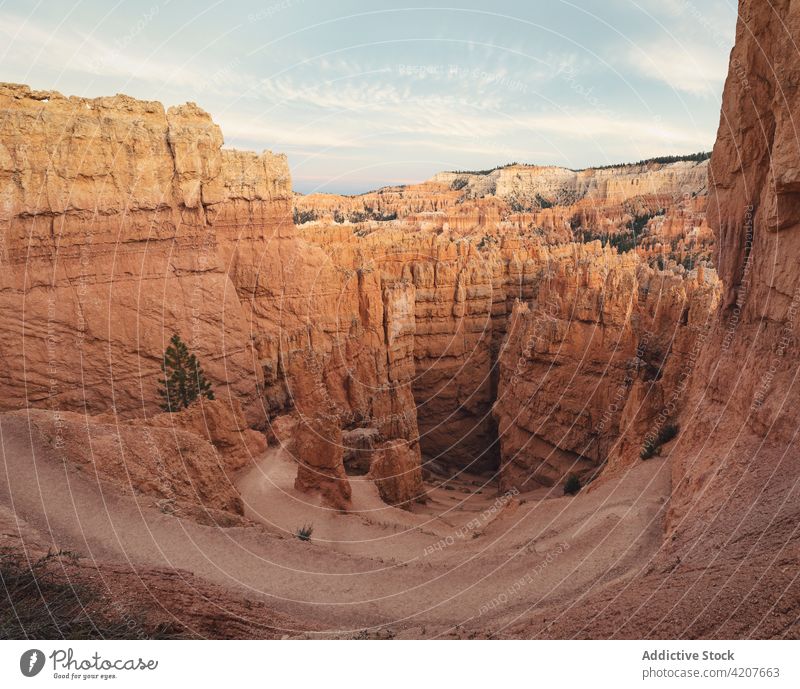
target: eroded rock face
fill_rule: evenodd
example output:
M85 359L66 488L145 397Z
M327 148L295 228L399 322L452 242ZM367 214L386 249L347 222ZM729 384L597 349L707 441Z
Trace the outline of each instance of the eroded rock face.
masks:
M164 511L223 525L230 523L231 515L243 515L243 505L232 480L231 467L212 445L195 433L178 429L139 425L107 423L82 414L31 409L13 413L27 421L35 435L64 461L79 467L89 475L106 481L127 493L155 498Z
M736 541L759 532L766 541L781 534L781 524L797 521L797 502L788 492L800 469L794 445L797 426L797 388L800 280L796 257L800 256L800 145L793 120L800 104L800 64L797 59L797 38L800 33L800 7L787 0L769 3L741 1L736 39L724 92L718 136L710 166L709 223L717 236L716 261L724 287L722 310L700 359L690 393L697 412L688 424L684 448L673 454L673 490L669 528L683 545L702 537L702 523L721 534L740 529ZM741 509L746 506L748 516L744 524ZM722 503L712 497L726 495Z
M359 232L366 232L378 222L392 221L410 228L432 232L446 231L458 236L495 235L499 229L511 230L518 235L538 234L547 244L575 241L574 230L580 227L598 232L623 232L632 219L664 211L685 200L689 202L706 194L708 160L612 166L608 168L575 171L562 168L525 165L511 165L482 173L442 172L422 184L387 187L361 195L344 197L330 194L295 195L294 202L299 222L313 221L360 226Z
M377 426L385 439L416 439L416 418L403 353L409 340L402 327L386 330L385 308L391 321L401 324L403 295L374 276L343 273L322 251L297 238L291 219L291 185L285 156L222 150L222 134L207 114L192 104L169 109L123 96L96 99L66 98L55 92L34 92L23 86L0 86L0 225L3 233L0 314L5 324L0 335L2 408L9 409L32 406L115 414L116 418L129 419L156 412L160 361L169 338L177 331L199 358L219 397L239 400L249 424L266 429L273 418L292 409L295 400L290 371L293 359L311 353L319 365L313 376L325 386L344 427Z
M430 468L440 467L491 470L497 467L497 449L491 409L495 388L494 360L505 330L506 317L515 298L531 298L530 284L537 262L548 254L536 238L487 243L479 249L477 243L447 234L436 235L423 230L409 230L391 225L361 237L351 231L322 226L304 228L301 235L321 246L334 263L360 276L361 284L372 278L383 283L384 320L393 387L397 392L412 393L400 424L407 425L407 415L414 415L419 432L419 441ZM414 440L411 435L394 436Z
M315 378L313 371L316 363L310 354L303 359L295 358L290 373L295 389L296 422L292 430L289 450L299 465L294 487L302 492L320 493L325 505L338 510L346 510L350 505L351 489L344 465L341 423L335 404L328 398L326 389Z
M615 166L577 171L550 166L511 165L494 170L487 174L449 172L437 174L431 181L469 189L474 196L493 195L527 205L548 204L567 206L584 199L604 203L618 203L637 197L694 193L705 188L707 162L680 161L666 164L659 163Z
M369 476L374 482L382 499L388 504L408 508L413 501L425 501L425 496L420 465L417 459L419 450L408 446L408 442L396 440L387 443L375 451L369 474Z
M485 175L440 175L423 185L384 189L362 197L294 197L298 210L311 209L321 221L293 227L290 177L284 156L223 150L220 129L194 104L169 109L123 96L83 100L6 84L0 88L0 218L5 236L0 313L8 325L0 334L0 350L8 364L0 373L4 408L86 409L127 421L147 415L160 424L184 423L196 431L209 420L190 410L182 418L155 417L160 359L169 337L177 331L199 357L220 398L240 401L247 423L280 439L289 428L269 429L274 420L292 417L301 491L319 491L330 505L343 509L350 499L342 437L374 436L374 447L396 441L406 449L385 464L420 465L422 452L431 471L498 470L507 484L525 483L554 447L565 454L545 480L552 481L577 456L587 469L613 461L616 436L630 449L640 444L638 421L627 411L593 442L591 429L611 393L598 393L584 409L576 385L618 384L629 369L647 317L659 321L658 338L676 329L675 352L692 341L688 334L713 300L713 272L688 271L674 264L710 251L704 217L705 163L650 164L579 172L514 165ZM540 327L529 322L555 301L554 325L519 385L507 377L512 353L525 348L518 336L505 337L516 300L526 303L532 316L514 316L521 335ZM530 387L555 361L565 374L567 361L592 370L548 377L543 391L529 405ZM624 256L590 243L595 234L626 243L638 231L646 239ZM638 375L628 385L646 407L661 388ZM226 438L244 430L212 409L216 429ZM660 279L669 298L657 304L644 294ZM417 489L401 488L383 491L401 503ZM657 280L648 265L656 256L668 271ZM235 461L263 446L251 436ZM572 402L548 412L566 386ZM570 414L581 420L563 438ZM673 343L652 350L667 359ZM225 442L204 433L226 453Z
M709 224L716 235L717 266L724 291L704 344L681 357L694 363L680 417L681 431L668 453L673 485L666 520L666 536L659 556L644 574L584 601L579 619L551 624L570 615L551 609L529 622L529 631L546 628L548 637L563 638L588 632L595 637L734 638L786 637L796 635L799 594L795 575L800 565L797 530L800 514L797 487L800 464L796 434L798 426L798 326L800 233L799 192L795 182L800 150L794 125L800 97L800 65L797 48L800 31L800 4L789 1L740 0L736 37L723 97L718 136L710 164Z
M682 406L690 352L699 338L704 340L715 313L719 288L715 275L701 269L687 278L677 272L653 270L635 254L620 255L595 243L552 253L552 259L537 278L537 294L530 304L518 302L514 309L506 341L500 359L500 380L494 413L497 418L502 449L501 489L529 489L540 485L551 486L571 472L582 478L595 476L600 468L619 469L637 460L649 427L655 424L661 409L666 409L660 426L674 422Z
M119 96L95 99L66 98L56 93L31 92L26 86L0 86L0 224L4 236L0 310L4 317L0 346L6 364L0 374L4 408L36 406L104 412L112 408L129 415L156 408L157 399L148 388L156 381L159 362L170 335L177 330L200 356L214 383L229 386L253 419L261 375L249 355L250 325L232 279L230 265L212 224L224 219L270 235L291 227L289 178L285 158L268 154L261 157L260 175L269 167L272 185L246 185L243 194L235 196L235 167L221 149L222 135L206 113L191 105L165 110L160 104Z
M497 470L501 455L523 457L529 445L522 437L498 442L497 420L513 435L516 425L508 422L503 405L492 407L498 397L499 355L515 300L529 304L534 316L547 306L541 300L542 283L561 270L562 277L586 270L599 275L613 263L612 301L639 299L635 292L649 288L635 277L640 265L660 266L675 284L670 290L687 291L678 284L708 281L713 293L714 273L702 266L710 257L714 239L705 221L707 161L654 163L576 172L559 168L513 165L484 174L442 173L422 184L385 188L352 198L327 194L295 195L300 235L322 248L335 264L359 273L380 274L383 284L404 285L406 301L414 301L414 322L404 327L413 346L413 393L421 445L426 467L434 471ZM586 324L603 324L604 281L568 286L568 277L550 285L550 293L567 290L566 301L581 301ZM634 337L633 328L607 325L593 341L594 383L615 388L618 380L603 377L601 361L620 356L608 336ZM536 438L544 444L523 461L525 473L559 443L564 429L553 423ZM620 428L616 422L588 461L593 466L604 463ZM686 317L682 305L670 303L657 317L674 325ZM520 388L508 397L508 409L523 404L522 415L541 416L526 407L527 396ZM598 238L630 253L623 259L616 250L605 253L585 248ZM568 383L557 374L548 380L555 401L559 385ZM577 448L587 439L576 436L566 444ZM666 363L671 349L668 343L657 368ZM626 444L642 444L630 429ZM560 313L559 319L565 327L574 314ZM646 406L654 403L655 393L642 398ZM602 415L602 400L590 413ZM562 411L562 424L572 412L571 408ZM641 429L631 418L625 428ZM509 337L510 350L522 346ZM614 313L623 320L634 312ZM546 395L537 402L547 406Z
M661 257L664 244L677 240L688 257L709 249L701 201L681 199L651 220L650 246L624 254L596 242L549 245L535 235L524 235L506 227L487 237L463 237L447 232L437 234L392 222L366 233L322 223L301 226L301 235L322 247L335 263L356 271L379 273L384 283L404 284L404 304L413 299L414 322L403 326L413 348L414 373L411 381L425 466L432 470L497 470L502 460L501 483L510 487L539 485L527 480L535 469L542 471L541 483L557 482L571 466L579 473L593 473L598 467L621 466L637 457L663 398L669 398L678 382L680 357L693 349L696 337L706 335L720 285L713 270L700 265L689 270L667 259L663 271L649 265L653 251ZM514 303L519 300L531 315L517 319L515 331L506 336ZM523 355L532 337L540 348Z
M189 407L177 412L157 414L146 419L136 419L125 423L133 425L153 426L191 432L205 439L212 444L224 459L229 470L237 470L258 458L267 448L267 441L263 434L248 427L237 399L209 400L202 398Z

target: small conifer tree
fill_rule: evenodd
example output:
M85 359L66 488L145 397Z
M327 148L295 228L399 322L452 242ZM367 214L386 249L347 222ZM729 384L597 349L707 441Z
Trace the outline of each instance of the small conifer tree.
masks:
M205 397L210 400L214 400L214 394L210 382L206 380L202 369L195 355L189 352L187 347L178 334L174 334L165 352L162 364L162 385L158 392L162 400L161 407L165 412L176 412L187 407L199 397Z

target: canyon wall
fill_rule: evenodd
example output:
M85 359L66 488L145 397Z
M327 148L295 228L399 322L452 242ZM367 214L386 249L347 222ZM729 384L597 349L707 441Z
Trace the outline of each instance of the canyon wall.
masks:
M740 0L736 37L723 96L718 134L709 169L708 221L716 236L715 252L721 285L720 302L702 344L681 357L690 371L680 399L679 434L668 451L672 493L667 504L664 541L656 558L635 578L534 616L514 630L514 634L567 638L589 635L593 638L797 638L800 550L797 527L800 522L800 454L797 445L800 352L798 318L800 303L800 186L797 182L800 146L793 118L800 105L800 64L797 46L800 33L800 5L792 0Z
M403 315L403 321L394 315L386 340L393 343L399 334L407 338L414 406L427 468L441 474L455 469L488 470L497 468L499 450L491 410L496 391L496 356L505 332L507 317L515 300L532 298L532 281L541 263L548 261L548 248L535 238L502 237L482 245L477 238L463 238L446 233L438 234L388 223L362 237L351 228L319 224L302 226L299 233L310 241L318 244L336 265L360 275L380 275L387 294L395 300L394 313Z
M391 220L412 230L445 231L462 236L493 235L499 230L524 236L535 235L548 244L575 242L575 230L581 228L598 232L625 232L632 220L665 212L677 205L688 206L693 200L706 197L708 160L666 163L654 162L575 171L564 168L515 164L483 172L441 172L424 183L383 188L356 196L325 194L295 195L295 220L301 224L317 220L328 223L361 225L367 231L378 222Z
M307 214L299 226L300 235L323 249L335 264L354 271L379 271L386 282L397 281L411 288L414 375L412 384L426 469L446 473L461 470L500 470L501 488L529 488L559 482L569 471L588 478L600 469L626 466L637 457L658 415L659 405L687 382L677 362L707 331L720 288L714 270L707 266L714 240L705 221L706 161L577 172L517 165L473 178L479 180L513 177L519 168L529 179L528 196L547 194L548 185L584 183L582 197L574 203L514 214L494 185L467 197L456 173L442 173L424 184L383 189L353 198L322 194L295 197L295 206ZM603 191L616 186L639 188L645 195L624 197ZM630 242L628 247L609 244L609 236ZM489 222L486 208L496 211Z
M213 381L226 383L247 408L254 404L260 375L250 352L248 318L230 278L211 224L214 216L257 222L268 236L291 232L289 183L285 159L269 155L251 160L254 168L272 169L267 185L251 185L247 196L227 197L235 161L221 153L222 134L206 114L189 105L164 111L160 103L142 102L123 96L88 100L8 85L0 87L0 221L3 233L0 349L6 364L0 373L4 408L43 406L99 412L115 409L122 413L156 409L154 389L164 348L174 330L200 352Z
M684 444L674 456L670 527L688 543L703 537L703 528L720 531L739 542L747 532L757 534L765 543L788 538L786 526L797 519L794 479L800 471L796 446L798 349L800 294L800 274L797 263L800 250L800 146L793 118L800 102L796 40L800 30L800 12L796 3L784 0L767 3L743 0L723 98L719 130L710 165L709 223L717 235L716 262L724 288L721 310L699 362L687 409L693 409Z
M72 98L15 85L1 85L0 94L0 213L2 272L0 276L0 336L2 409L36 407L96 414L111 411L120 419L151 415L159 409L157 391L164 348L172 334L177 331L199 357L219 397L240 403L250 424L265 430L276 415L291 411L307 386L294 390L289 372L295 357L303 358L344 427L366 425L377 427L385 441L403 439L419 457L408 353L401 293L386 289L377 275L348 273L296 236L291 216L291 184L285 157L224 150L220 129L194 104L171 108L122 96L94 99Z
M508 165L483 174L451 172L439 173L431 181L468 189L474 198L490 195L532 204L570 205L584 199L605 203L619 203L636 197L645 196L695 194L706 189L707 161L677 161L669 163L647 163L593 168L577 171L552 166Z
M702 342L717 308L718 281L713 272L700 268L689 274L651 268L634 253L621 254L596 242L586 245L571 245L551 254L551 260L537 274L534 300L516 303L500 360L500 382L493 413L497 417L502 450L501 489L527 490L541 485L552 486L570 472L585 480L597 475L599 469L618 470L637 460L652 424L667 425L676 419L680 406L670 403L671 397L685 387L687 355ZM669 412L658 422L659 411L667 406Z
M3 409L33 407L111 415L119 420L151 417L157 411L160 365L167 340L177 331L198 355L220 399L241 407L249 425L270 433L276 421L291 429L299 466L297 489L320 493L329 504L345 509L350 496L346 470L374 475L385 499L400 505L422 497L418 477L423 453L426 471L446 476L460 470L500 471L503 486L555 483L572 467L582 475L637 453L647 416L629 405L651 408L672 386L668 362L687 350L714 302L714 271L677 265L686 255L709 249L704 228L705 163L650 164L580 172L515 165L454 183L445 173L421 185L383 189L361 197L293 196L285 157L223 149L222 133L207 114L192 104L171 108L122 96L86 100L5 84L0 89L0 185L3 271L0 298ZM619 408L599 433L596 428L616 394ZM293 224L293 207L316 220ZM323 447L317 442L320 428L329 437ZM404 466L399 478L386 473Z

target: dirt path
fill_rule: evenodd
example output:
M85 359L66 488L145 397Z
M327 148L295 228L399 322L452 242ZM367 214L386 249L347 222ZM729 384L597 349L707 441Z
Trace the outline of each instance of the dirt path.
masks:
M499 628L507 621L627 575L646 564L661 542L662 513L669 490L668 466L661 460L639 463L626 477L601 485L574 498L516 497L501 500L490 486L477 493L468 481L449 489L433 488L431 501L408 512L383 505L371 483L361 478L353 481L354 513L343 515L326 510L293 489L294 467L280 450L271 450L237 480L249 515L261 525L220 529L173 517L101 483L66 464L30 430L24 418L0 414L0 501L62 548L73 550L102 562L124 562L137 567L173 567L264 600L281 612L346 632L389 623L416 636L454 627ZM304 543L290 535L303 523L314 524L313 542Z

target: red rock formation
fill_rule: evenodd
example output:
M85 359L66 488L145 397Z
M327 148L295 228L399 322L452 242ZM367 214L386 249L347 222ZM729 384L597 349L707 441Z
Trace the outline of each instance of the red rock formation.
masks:
M573 615L574 603L535 615L513 630L512 634L554 637L631 638L796 638L798 629L800 551L797 536L800 508L797 495L800 455L797 451L800 275L795 264L800 253L800 187L797 183L800 148L793 118L800 105L800 62L796 59L800 30L800 5L789 0L740 0L736 37L723 97L718 137L710 163L709 223L716 236L716 262L723 289L721 304L701 345L680 355L690 372L680 415L681 431L668 452L673 481L662 552L642 576L581 599L580 613Z
M227 470L237 470L260 456L267 448L267 441L263 434L249 428L245 422L239 402L234 399L223 400L219 399L213 400L201 399L188 408L177 412L159 414L143 419L137 419L125 422L129 424L159 427L191 432L209 441L225 460Z
M376 450L370 469L369 476L375 483L381 497L385 502L396 506L407 507L413 501L425 501L422 479L422 473L418 459L418 450L410 448L406 442L397 440L386 443L383 447Z
M687 279L674 271L659 272L642 263L635 253L620 255L596 242L551 252L551 262L537 275L535 300L516 305L500 360L500 379L494 413L498 421L502 451L501 489L529 489L538 485L553 485L568 473L590 476L601 466L619 467L638 458L647 426L660 406L681 382L679 373L686 353L707 327L716 306L717 278L704 271ZM668 416L673 419L678 410L673 408Z
M163 106L120 96L96 99L66 98L54 92L33 92L22 86L0 86L0 185L3 258L9 268L0 275L0 311L7 322L0 335L0 351L6 364L0 372L3 409L33 406L103 412L113 410L120 419L156 411L160 361L169 336L178 331L199 357L219 396L240 400L249 423L262 427L292 406L292 380L285 375L295 357L311 351L320 363L315 376L325 384L346 425L376 425L386 439L417 437L411 392L402 360L403 332L390 332L394 343L387 347L384 311L396 297L376 276L346 274L317 249L297 239L291 220L290 180L285 157L222 150L222 135L208 115L192 104L164 111Z
M683 452L675 453L670 527L685 536L701 534L703 522L723 531L739 528L754 532L769 527L754 517L744 524L742 509L781 520L787 518L781 501L798 502L789 495L791 479L800 471L794 446L798 421L796 413L800 285L795 259L800 253L800 171L800 146L792 118L800 101L796 42L800 31L800 13L796 4L785 0L767 3L743 0L724 94L720 124L710 168L709 222L717 236L716 260L724 291L721 315L698 362L691 398L699 412L692 416ZM721 502L710 497L725 495Z
M261 372L252 365L247 315L237 295L211 222L246 218L254 231L280 235L289 218L290 194L285 159L265 154L260 167L270 166L275 184L247 187L247 196L236 197L232 156L221 153L222 134L206 113L191 105L165 111L159 103L137 101L125 96L95 99L67 98L53 92L31 92L26 86L0 86L0 197L0 224L4 234L1 310L6 316L0 346L6 365L0 373L4 409L38 405L101 412L112 408L129 415L143 409L154 410L156 399L148 388L155 381L162 353L172 332L179 331L200 356L214 382L227 384L252 414Z
M685 196L705 194L707 186L706 162L681 161L667 164L651 163L574 171L563 168L522 165L515 164L480 173L444 172L421 184L387 187L361 195L347 197L328 194L295 195L294 203L298 220L361 224L373 221L399 220L407 225L429 230L447 229L456 233L475 233L480 230L494 231L502 222L520 231L530 223L547 231L549 241L570 241L573 237L564 231L574 213L615 207L622 208L631 201L649 199L654 207L658 200L668 205Z
M55 412L31 409L13 413L27 421L31 428L34 448L43 446L58 454L63 462L77 466L92 476L110 483L125 492L159 499L159 504L164 511L222 525L234 524L229 513L243 515L243 506L230 474L232 466L216 452L213 446L198 435L184 430L141 425L105 423L89 416L71 412Z
M520 462L524 474L555 446L566 443L572 453L587 452L585 467L597 466L616 456L615 442L624 428L643 429L640 416L637 423L623 410L627 389L602 438L591 439L577 429L598 423L624 379L630 389L637 380L649 393L638 402L649 406L667 389L647 379L669 372L670 354L691 346L691 340L713 306L716 281L713 269L689 272L679 265L664 273L651 269L634 253L619 255L615 249L600 250L599 244L546 246L538 236L526 236L512 231L467 238L447 232L435 234L399 223L388 223L364 236L345 227L320 223L301 226L302 235L322 247L335 263L354 271L380 271L384 283L402 284L413 304L415 321L405 327L413 344L415 375L412 381L422 449L429 467L485 469L497 467L497 440L491 412L495 399L507 394L506 403L495 406L495 413L511 434L501 433L502 452L507 459L505 476ZM530 402L532 388L497 391L497 357L513 304L518 298L529 304L535 322L552 301L556 304L561 333L550 333L550 345L579 368L587 366L585 347L591 345L591 369L575 379L575 371L550 375L543 395ZM535 419L549 416L546 410L560 398L560 386L574 384L575 405L564 407L560 424L552 419L536 441L545 443L534 453L524 434L514 439L515 427L507 419L520 415ZM647 369L627 375L642 337L649 337ZM523 349L527 336L511 335L501 369ZM643 439L628 429L625 454L638 454ZM583 384L599 387L598 397L586 408ZM574 412L594 420L574 425L571 416ZM526 386L540 377L528 369ZM542 361L545 373L551 368L545 356ZM569 332L569 344L560 341ZM549 480L561 477L557 470ZM572 463L559 462L561 469Z
M317 364L310 353L305 359L295 358L290 372L297 416L290 438L289 449L299 465L294 487L303 492L320 493L325 504L335 509L346 510L351 499L351 488L344 468L341 423L336 407L324 387L314 375L314 369Z

